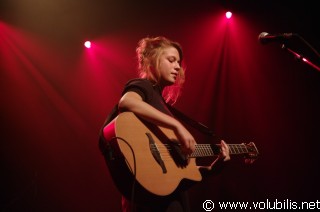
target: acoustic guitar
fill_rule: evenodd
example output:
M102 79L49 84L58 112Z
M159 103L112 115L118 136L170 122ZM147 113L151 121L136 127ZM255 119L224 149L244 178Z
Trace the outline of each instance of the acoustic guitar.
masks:
M196 150L188 157L181 153L180 146L175 133L170 129L151 124L140 119L133 112L122 112L113 121L103 128L103 137L106 142L103 150L109 170L120 192L129 198L133 182L136 183L147 192L157 196L166 196L172 194L185 180L195 182L202 180L202 176L196 163L196 157L208 157L217 156L220 151L219 145L209 144L196 144ZM259 153L254 143L251 142L247 144L228 144L230 150L230 154L243 154L251 162L256 159Z

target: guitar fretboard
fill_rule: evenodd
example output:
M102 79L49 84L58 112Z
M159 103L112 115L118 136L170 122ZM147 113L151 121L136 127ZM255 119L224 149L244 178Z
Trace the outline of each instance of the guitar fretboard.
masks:
M202 157L213 156L218 155L220 151L220 147L216 145L206 144L197 144L196 147L195 151L192 153L190 157ZM249 153L249 151L246 145L242 144L229 144L230 154L245 154Z

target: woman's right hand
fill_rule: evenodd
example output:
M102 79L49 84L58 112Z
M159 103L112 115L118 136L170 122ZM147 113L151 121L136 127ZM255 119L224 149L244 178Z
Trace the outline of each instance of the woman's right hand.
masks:
M195 140L191 133L180 123L178 123L177 126L174 131L180 143L182 152L184 154L187 156L194 152L195 150L196 141Z

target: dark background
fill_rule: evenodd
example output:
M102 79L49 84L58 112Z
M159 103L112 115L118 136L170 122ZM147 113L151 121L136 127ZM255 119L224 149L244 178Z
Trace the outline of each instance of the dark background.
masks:
M216 135L230 143L254 142L260 153L258 160L251 165L246 165L241 157L235 157L221 174L207 179L190 189L191 208L195 211L202 211L202 203L208 199L215 201L272 201L288 202L314 201L318 200L319 181L318 166L319 162L320 92L320 72L299 60L283 48L281 42L273 42L263 45L258 41L258 35L262 32L274 33L293 32L301 36L290 39L285 46L307 58L319 67L319 59L311 49L319 50L319 16L316 1L256 1L252 0L226 1L165 1L63 0L2 0L0 4L0 24L1 156L1 211L120 211L120 195L113 183L98 147L98 133L107 115L119 98L124 84L131 78L136 76L135 46L141 37L162 35L179 42L184 49L187 80L181 97L175 106L186 114L213 129ZM199 143L214 142L198 134L194 132ZM83 42L89 38L93 44L92 49L84 49ZM224 13L230 9L233 13L232 20L225 20Z

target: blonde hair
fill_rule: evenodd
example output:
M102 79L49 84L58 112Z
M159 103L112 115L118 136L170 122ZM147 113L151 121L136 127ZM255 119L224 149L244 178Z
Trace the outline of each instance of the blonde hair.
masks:
M147 37L140 40L136 49L137 56L138 62L138 66L139 76L142 78L148 79L156 85L158 84L160 79L159 64L159 59L164 49L168 47L173 47L177 49L179 53L180 59L180 69L176 80L174 84L166 87L163 91L162 95L167 103L174 104L177 100L181 93L182 86L185 80L185 70L182 66L183 54L182 49L179 43L170 40L164 37L161 36L157 37Z

